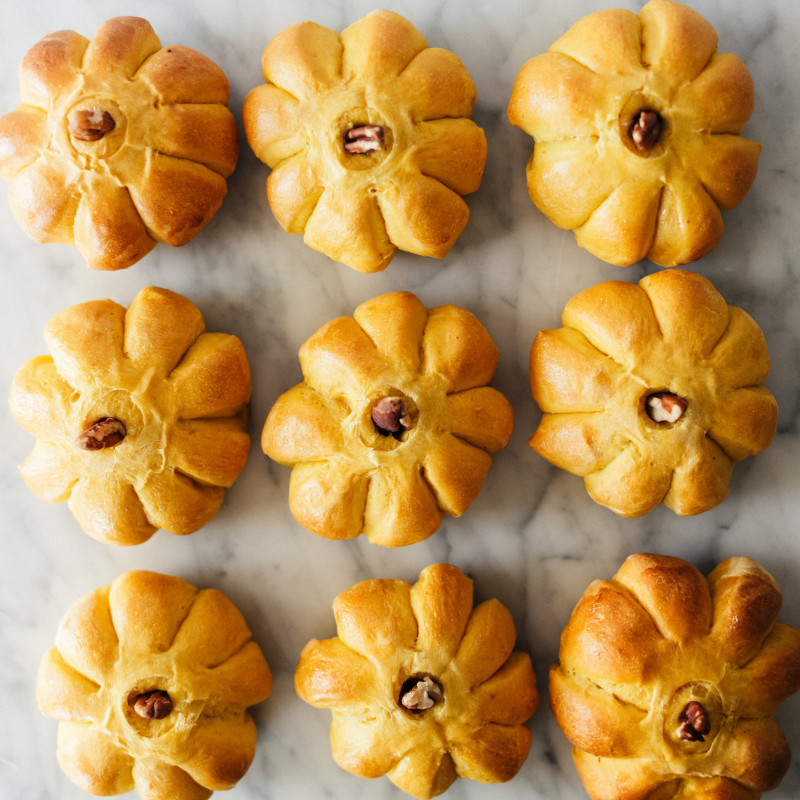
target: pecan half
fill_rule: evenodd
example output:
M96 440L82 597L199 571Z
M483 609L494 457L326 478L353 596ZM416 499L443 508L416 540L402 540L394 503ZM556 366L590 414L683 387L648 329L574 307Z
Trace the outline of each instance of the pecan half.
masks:
M97 451L115 446L122 442L127 434L126 426L115 418L108 417L101 419L78 436L75 440L75 445L81 449L89 451Z
M372 125L367 125L350 129L345 135L345 142L344 147L347 152L356 154L360 154L383 149L384 133L382 126Z
M384 436L393 435L400 435L411 428L411 421L408 415L404 400L400 397L383 397L372 409L372 419L380 435Z
M646 151L653 147L660 137L662 129L662 122L660 117L657 112L650 110L643 110L634 118L634 122L630 129L629 134L636 148L641 151Z
M655 422L659 423L664 422L669 423L673 423L682 417L685 412L688 405L687 401L683 398L670 392L657 392L648 396L645 406L646 411L649 417Z
M102 139L104 135L115 128L115 121L109 113L98 108L90 109L73 109L68 115L67 119L69 133L77 139L85 141L94 141Z
M159 690L155 690L138 695L135 699L133 706L136 713L143 718L159 720L168 716L171 712L173 707L171 699L167 692Z
M413 711L422 711L432 708L435 703L443 699L443 692L441 686L429 674L419 678L413 678L405 682L401 690L401 704L407 709Z
M695 701L691 701L686 706L681 713L678 720L679 724L677 731L678 738L685 741L700 742L704 742L704 736L710 732L711 725L706 711L702 705Z

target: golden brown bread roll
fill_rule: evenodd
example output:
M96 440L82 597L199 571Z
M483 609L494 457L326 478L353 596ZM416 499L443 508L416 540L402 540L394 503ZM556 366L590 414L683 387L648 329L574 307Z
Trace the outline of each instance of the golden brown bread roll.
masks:
M43 658L37 681L37 704L44 715L59 720L57 758L66 775L82 789L96 795L118 795L136 788L144 800L206 800L214 790L231 789L245 774L254 757L257 728L245 708L267 699L273 689L270 669L238 609L216 589L198 590L180 578L149 572L127 572L108 586L88 594L70 609L60 623L55 646Z
M517 773L527 757L532 735L524 725L539 704L535 677L528 654L513 651L516 635L511 614L496 600L488 600L473 610L472 581L450 564L436 564L424 569L414 587L401 580L368 580L341 593L334 601L338 637L323 641L313 639L304 647L294 679L297 695L314 706L333 710L331 737L333 755L339 766L356 775L372 779L385 774L400 789L422 800L442 794L458 776L489 784L508 781Z
M91 41L70 30L47 35L26 54L20 66L22 106L0 118L0 173L10 182L9 199L14 216L32 239L76 245L92 269L113 270L127 268L147 254L160 241L179 247L194 237L219 208L227 191L226 178L233 172L239 155L236 122L228 108L229 84L222 70L200 53L182 46L163 47L147 20L135 17L116 17L102 24Z
M148 540L159 527L178 534L190 534L207 523L218 511L225 494L245 465L250 444L246 423L251 386L249 365L240 340L231 334L207 333L201 313L188 299L166 290L153 287L140 291L128 310L109 300L88 302L63 310L48 323L44 335L52 355L33 358L15 375L10 398L11 413L20 425L38 438L33 451L21 468L23 479L38 496L51 503L68 500L70 509L86 533L101 541L121 545L136 545Z
M461 516L478 494L495 453L506 445L514 422L511 406L502 394L486 385L495 371L499 352L483 325L469 312L450 305L429 310L410 292L395 292L369 300L357 308L353 317L341 317L320 328L299 350L304 381L277 399L263 428L262 448L272 459L293 468L288 495L292 513L303 526L319 536L334 539L355 538L362 533L373 543L394 547L419 542L436 532L444 515Z
M266 186L270 207L285 231L304 235L305 244L359 271L373 272L385 269L398 249L438 258L445 256L468 221L469 209L460 196L478 190L488 150L483 130L468 119L476 101L475 87L462 63L454 54L440 48L431 48L410 22L394 12L378 10L363 18L339 34L312 22L297 23L281 32L265 48L261 62L266 83L249 92L243 111L246 136L256 155L273 169Z
M744 64L736 55L716 53L718 37L710 23L688 6L668 0L651 0L637 15L625 9L606 9L583 18L543 54L528 61L517 76L508 110L509 120L535 138L535 147L527 168L528 188L532 201L558 227L574 231L578 244L605 261L626 267L646 257L662 266L675 266L695 261L719 244L723 231L721 209L739 205L755 179L761 145L739 136L754 109L754 84Z
M740 308L729 306L707 279L682 269L651 274L636 285L614 281L599 284L573 297L565 307L561 329L538 333L531 352L530 376L533 395L544 414L529 444L556 466L583 477L591 498L623 517L639 517L663 502L679 515L694 515L715 507L726 498L734 462L766 450L776 432L778 411L774 397L763 386L771 364L764 336L754 320Z
M642 554L629 557L611 581L594 581L582 596L561 636L560 662L550 673L550 705L561 728L574 747L572 755L591 800L654 800L663 798L717 800L754 800L779 784L790 763L789 744L772 717L780 702L800 688L800 631L775 621L783 600L774 579L750 558L729 558L705 578L690 564L678 558Z

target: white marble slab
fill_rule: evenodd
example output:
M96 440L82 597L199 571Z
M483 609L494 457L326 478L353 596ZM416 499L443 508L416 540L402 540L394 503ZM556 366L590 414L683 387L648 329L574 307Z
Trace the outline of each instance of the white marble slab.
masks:
M401 577L412 582L425 565L448 560L474 576L478 600L496 596L513 611L521 647L532 652L544 700L532 721L533 743L529 759L513 783L491 787L459 780L447 795L454 800L574 800L585 797L564 739L546 706L546 675L571 609L591 579L610 576L628 554L645 550L688 557L706 571L729 555L751 555L772 572L784 590L783 621L800 627L800 432L800 269L794 254L798 239L800 108L797 50L800 7L794 0L695 0L693 5L714 23L722 49L743 57L756 81L756 109L745 133L764 144L757 181L741 207L725 213L726 233L720 246L696 265L730 301L752 313L765 332L774 364L767 385L781 404L779 432L769 451L736 467L730 497L722 506L697 518L683 519L662 507L636 522L621 519L591 502L580 479L552 468L526 445L539 417L526 380L529 349L538 329L556 326L563 306L576 292L605 279L636 281L655 267L647 262L626 270L607 265L581 250L537 211L527 198L524 169L532 141L508 123L505 112L514 77L526 59L543 51L578 18L603 6L602 0L398 0L392 7L412 20L432 44L450 48L464 60L479 90L475 118L489 136L489 158L482 188L469 199L473 219L451 253L441 262L400 253L385 273L366 277L332 262L281 230L268 209L263 187L268 171L245 146L222 209L204 231L184 249L160 246L135 267L117 275L89 272L75 248L30 242L0 199L0 394L6 397L14 373L28 358L43 352L42 327L57 310L85 300L108 297L126 305L141 287L156 284L186 294L201 307L209 329L236 333L244 341L254 373L251 459L213 523L184 539L162 532L142 547L118 550L87 538L64 505L47 505L30 494L16 471L34 443L0 408L0 685L3 699L0 729L0 796L5 800L73 800L84 796L61 772L55 761L56 723L39 715L34 700L37 664L53 640L59 617L78 597L129 569L146 568L180 575L200 586L220 588L240 606L277 677L273 696L256 710L260 743L252 769L230 796L237 799L400 798L388 780L364 781L346 774L332 761L328 740L329 714L308 707L293 694L292 674L301 648L309 638L334 635L331 601L338 592L368 577ZM428 307L449 301L476 312L503 351L494 384L513 401L517 424L509 447L498 455L480 497L461 519L450 519L426 542L400 550L320 540L296 525L287 508L289 470L270 462L255 443L271 403L300 378L296 350L317 327L373 296L395 289L414 290ZM71 27L89 37L106 17L133 13L149 18L164 43L200 49L224 68L233 86L232 105L238 119L246 92L261 81L259 55L269 39L289 24L308 18L340 30L375 7L364 0L185 0L181 1L5 0L0 31L0 112L18 105L17 65L28 48L48 32ZM800 696L785 703L776 716L796 753L800 753ZM788 800L800 796L800 766L796 757L782 785L769 798Z

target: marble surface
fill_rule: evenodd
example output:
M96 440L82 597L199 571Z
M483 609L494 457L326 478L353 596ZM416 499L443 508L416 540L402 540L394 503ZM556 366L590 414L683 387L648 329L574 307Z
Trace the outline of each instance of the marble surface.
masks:
M300 237L283 233L269 211L263 187L268 171L245 146L221 211L190 245L176 250L162 245L133 268L117 274L93 273L73 247L33 244L16 224L4 199L0 203L0 394L7 396L14 373L29 357L45 352L41 328L65 306L106 296L126 305L143 286L160 285L185 294L202 309L209 329L236 333L244 342L254 372L250 460L213 523L186 539L159 531L148 544L124 550L96 543L82 532L64 505L48 505L32 495L16 472L34 441L0 410L0 686L4 697L0 741L0 796L6 800L71 800L85 796L62 774L55 760L56 724L38 714L35 703L35 672L65 610L79 597L130 569L143 568L181 575L200 587L218 587L241 607L276 676L275 693L255 711L260 739L254 765L230 798L400 798L387 779L364 781L348 775L332 761L328 739L329 713L306 706L293 693L292 674L305 641L335 634L330 604L336 594L363 578L399 577L412 581L427 564L447 560L474 576L477 601L496 596L513 612L520 647L532 653L544 699L532 721L533 747L517 779L501 787L457 781L448 798L574 800L585 797L566 743L546 705L546 676L570 611L591 579L611 576L625 557L640 550L679 555L708 571L725 556L750 555L772 572L784 590L783 621L800 627L800 431L800 270L796 257L799 195L800 85L797 79L800 6L793 0L695 0L693 5L716 25L722 49L742 56L756 81L756 108L745 134L764 144L758 177L745 202L725 215L726 233L720 246L696 265L727 298L752 314L764 329L774 365L767 384L781 406L779 433L767 452L736 467L728 501L698 518L680 518L662 506L639 521L621 519L590 501L580 479L551 467L526 445L539 417L527 381L528 353L537 330L557 325L564 303L578 291L606 279L636 281L657 267L647 261L626 270L610 266L576 247L573 237L550 224L527 199L524 169L532 141L508 123L505 111L516 72L528 58L543 51L579 17L604 6L597 0L433 0L398 0L392 7L412 20L432 44L450 48L464 60L478 88L475 119L488 133L489 158L481 190L468 199L473 218L452 251L442 262L400 253L382 275L361 275L305 247ZM498 454L479 498L461 519L448 519L429 541L398 550L318 539L294 522L287 505L289 470L267 460L256 443L273 400L300 379L296 350L315 329L369 298L394 289L412 290L430 307L449 301L477 313L503 352L494 384L513 401L517 423L509 446ZM0 30L0 110L9 112L18 104L17 64L30 46L48 32L71 27L89 37L106 17L133 13L149 18L164 43L192 46L221 64L232 84L232 107L241 125L241 105L248 90L261 82L259 59L265 43L287 25L309 18L339 31L374 8L363 0L226 0L63 2L5 2ZM768 797L780 800L800 797L800 695L783 704L776 717L797 754L784 783Z

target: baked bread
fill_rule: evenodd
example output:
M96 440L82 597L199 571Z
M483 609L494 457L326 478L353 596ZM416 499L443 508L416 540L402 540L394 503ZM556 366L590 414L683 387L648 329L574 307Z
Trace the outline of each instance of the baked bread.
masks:
M512 616L498 600L488 600L473 610L472 581L450 564L435 564L424 569L414 587L401 580L370 580L358 584L339 595L334 602L338 637L324 641L312 640L304 647L295 676L296 693L309 704L333 710L331 737L334 760L347 771L367 779L387 775L396 786L414 797L425 799L442 794L459 776L488 784L511 780L525 761L531 742L531 733L523 724L534 712L538 703L536 680L528 654L513 651L516 635Z
M163 47L146 19L119 16L104 23L91 41L70 30L47 35L26 54L20 67L22 105L0 119L0 173L10 182L9 197L12 212L28 235L36 241L76 245L92 269L113 270L127 268L151 251L158 241L180 246L191 240L218 210L227 191L226 178L233 172L239 155L236 122L228 108L229 84L222 70L202 54L182 46Z
M734 462L766 450L776 432L778 411L774 397L762 385L769 373L770 361L763 334L753 319L740 308L729 306L708 280L685 270L652 273L637 285L614 281L599 284L573 297L564 310L561 329L538 333L529 358L532 393L544 414L529 444L554 465L583 477L591 498L623 517L639 517L663 502L679 515L694 515L713 508L726 498Z
M607 262L626 267L646 257L664 267L697 261L719 243L724 229L720 209L740 204L755 179L761 145L739 136L754 109L754 86L744 63L734 55L716 53L718 36L708 21L688 6L668 0L651 0L637 15L625 9L606 9L583 18L543 54L528 61L517 76L508 110L509 121L534 137L535 147L527 169L528 190L535 205L558 227L574 231L578 245Z
M66 775L81 788L94 795L118 795L136 788L144 800L206 800L214 790L231 789L244 775L252 762L256 744L256 727L246 708L267 699L273 687L268 665L238 609L216 589L198 590L180 578L149 572L127 572L106 587L91 592L69 610L59 625L55 646L44 656L37 679L37 704L44 715L59 720L57 758Z
M325 325L303 344L299 355L305 381L278 398L265 423L261 440L264 452L279 463L293 467L288 499L295 518L311 532L329 539L349 539L364 534L370 542L392 547L414 544L434 534L444 515L461 516L478 494L492 461L491 454L505 447L514 421L511 406L501 393L487 386L495 371L499 352L484 327L470 312L448 305L428 311L412 293L395 292L369 300L357 308L353 318L341 317Z
M15 375L10 398L11 413L19 424L38 439L33 451L20 469L25 482L39 497L50 502L68 501L72 513L89 536L115 545L136 545L148 540L159 527L178 534L190 534L207 523L218 511L224 496L224 487L230 487L246 463L250 443L246 425L251 385L249 366L241 342L232 334L206 333L202 314L188 299L167 290L152 287L140 291L128 310L109 300L88 302L63 310L48 323L44 335L52 355L33 358Z
M279 33L267 46L261 58L265 84L249 92L242 111L247 139L258 158L274 169L267 182L267 195L272 211L285 231L304 235L305 244L361 272L384 270L398 249L439 259L446 255L467 223L470 211L461 196L479 189L488 147L482 129L468 119L476 101L475 87L460 59L442 48L428 48L424 38L409 21L394 12L378 10L368 15L339 34L310 21L296 24Z
M559 725L574 747L573 756L585 788L592 800L700 800L758 800L762 792L777 787L790 764L789 744L772 717L780 702L800 688L800 631L775 621L783 600L774 579L749 557L724 560L706 579L690 564L678 558L644 554L629 557L611 581L594 581L580 600L561 636L560 661L550 672L550 704Z

